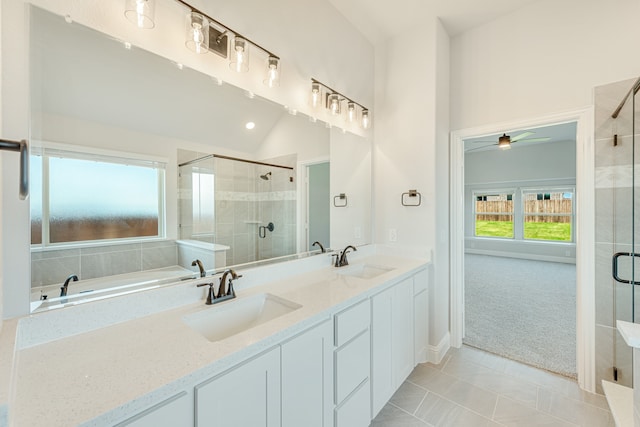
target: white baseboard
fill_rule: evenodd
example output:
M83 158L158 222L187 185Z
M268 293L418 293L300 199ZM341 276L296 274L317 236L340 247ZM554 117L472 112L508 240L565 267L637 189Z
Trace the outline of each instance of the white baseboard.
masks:
M450 347L450 334L451 333L447 332L436 346L428 345L428 361L433 364L439 364L442 360Z
M574 257L564 257L521 253L513 252L489 250L465 248L465 253L483 255L502 257L543 261L563 263L576 264L576 261Z

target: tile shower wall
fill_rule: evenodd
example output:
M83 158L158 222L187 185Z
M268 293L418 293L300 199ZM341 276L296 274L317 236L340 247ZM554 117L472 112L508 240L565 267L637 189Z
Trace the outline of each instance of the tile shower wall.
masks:
M35 287L63 282L70 274L77 274L81 280L159 268L177 265L178 259L177 244L172 240L166 241L105 245L72 249L50 249L40 252L32 252L31 257L31 286Z
M595 288L596 312L596 382L598 392L602 393L601 379L613 381L613 367L618 367L618 383L628 386L632 384L632 355L616 328L616 319L631 320L632 304L630 285L618 283L611 278L611 259L614 252L631 251L632 197L632 125L633 115L630 99L616 120L610 116L633 84L635 80L628 80L595 88L595 203L596 233ZM636 192L635 206L640 206L640 192ZM615 133L619 136L617 146L612 145ZM636 239L640 239L640 233L636 230Z

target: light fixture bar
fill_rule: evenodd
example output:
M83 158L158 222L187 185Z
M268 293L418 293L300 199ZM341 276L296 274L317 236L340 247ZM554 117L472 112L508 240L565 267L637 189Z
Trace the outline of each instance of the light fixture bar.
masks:
M358 106L363 110L369 110L368 108L357 102L339 92L323 83L314 78L311 78L312 83L317 84L318 84L326 89L332 93L329 94L334 94L338 95L342 98L348 102L350 102Z
M191 10L191 12L194 12L204 16L212 23L226 30L217 37L223 37L225 32L233 33L237 37L239 37L245 40L255 47L266 53L269 56L274 57L279 60L281 59L272 52L266 49L240 33L230 28L211 17L207 14L198 9L186 2L182 0L174 0Z

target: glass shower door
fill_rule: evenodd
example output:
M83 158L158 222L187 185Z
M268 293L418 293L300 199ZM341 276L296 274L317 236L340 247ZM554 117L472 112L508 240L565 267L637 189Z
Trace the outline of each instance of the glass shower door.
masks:
M613 292L613 319L640 323L640 312L635 311L640 294L636 295L640 284L640 252L637 245L639 241L640 217L640 204L638 204L640 193L638 172L637 167L640 154L636 142L636 130L640 128L637 123L636 110L639 105L636 93L637 83L629 93L624 104L617 114L613 114L612 128L613 134L610 151L612 164L608 165L611 184L611 192L612 202L610 207L612 220L611 247L613 253L611 261L611 269ZM614 321L613 328L613 358L612 379L623 385L632 386L632 352L618 332ZM598 162L598 157L596 157L596 167Z

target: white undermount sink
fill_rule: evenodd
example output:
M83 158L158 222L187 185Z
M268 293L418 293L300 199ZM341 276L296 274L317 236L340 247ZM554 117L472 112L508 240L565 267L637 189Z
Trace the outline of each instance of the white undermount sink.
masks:
M209 308L183 317L183 321L190 327L212 342L219 341L296 310L303 306L268 293L264 293L241 299L233 299L219 306L214 304Z
M359 264L346 267L338 272L342 275L357 277L367 279L373 278L393 270L393 268L385 267L376 265L368 264Z

